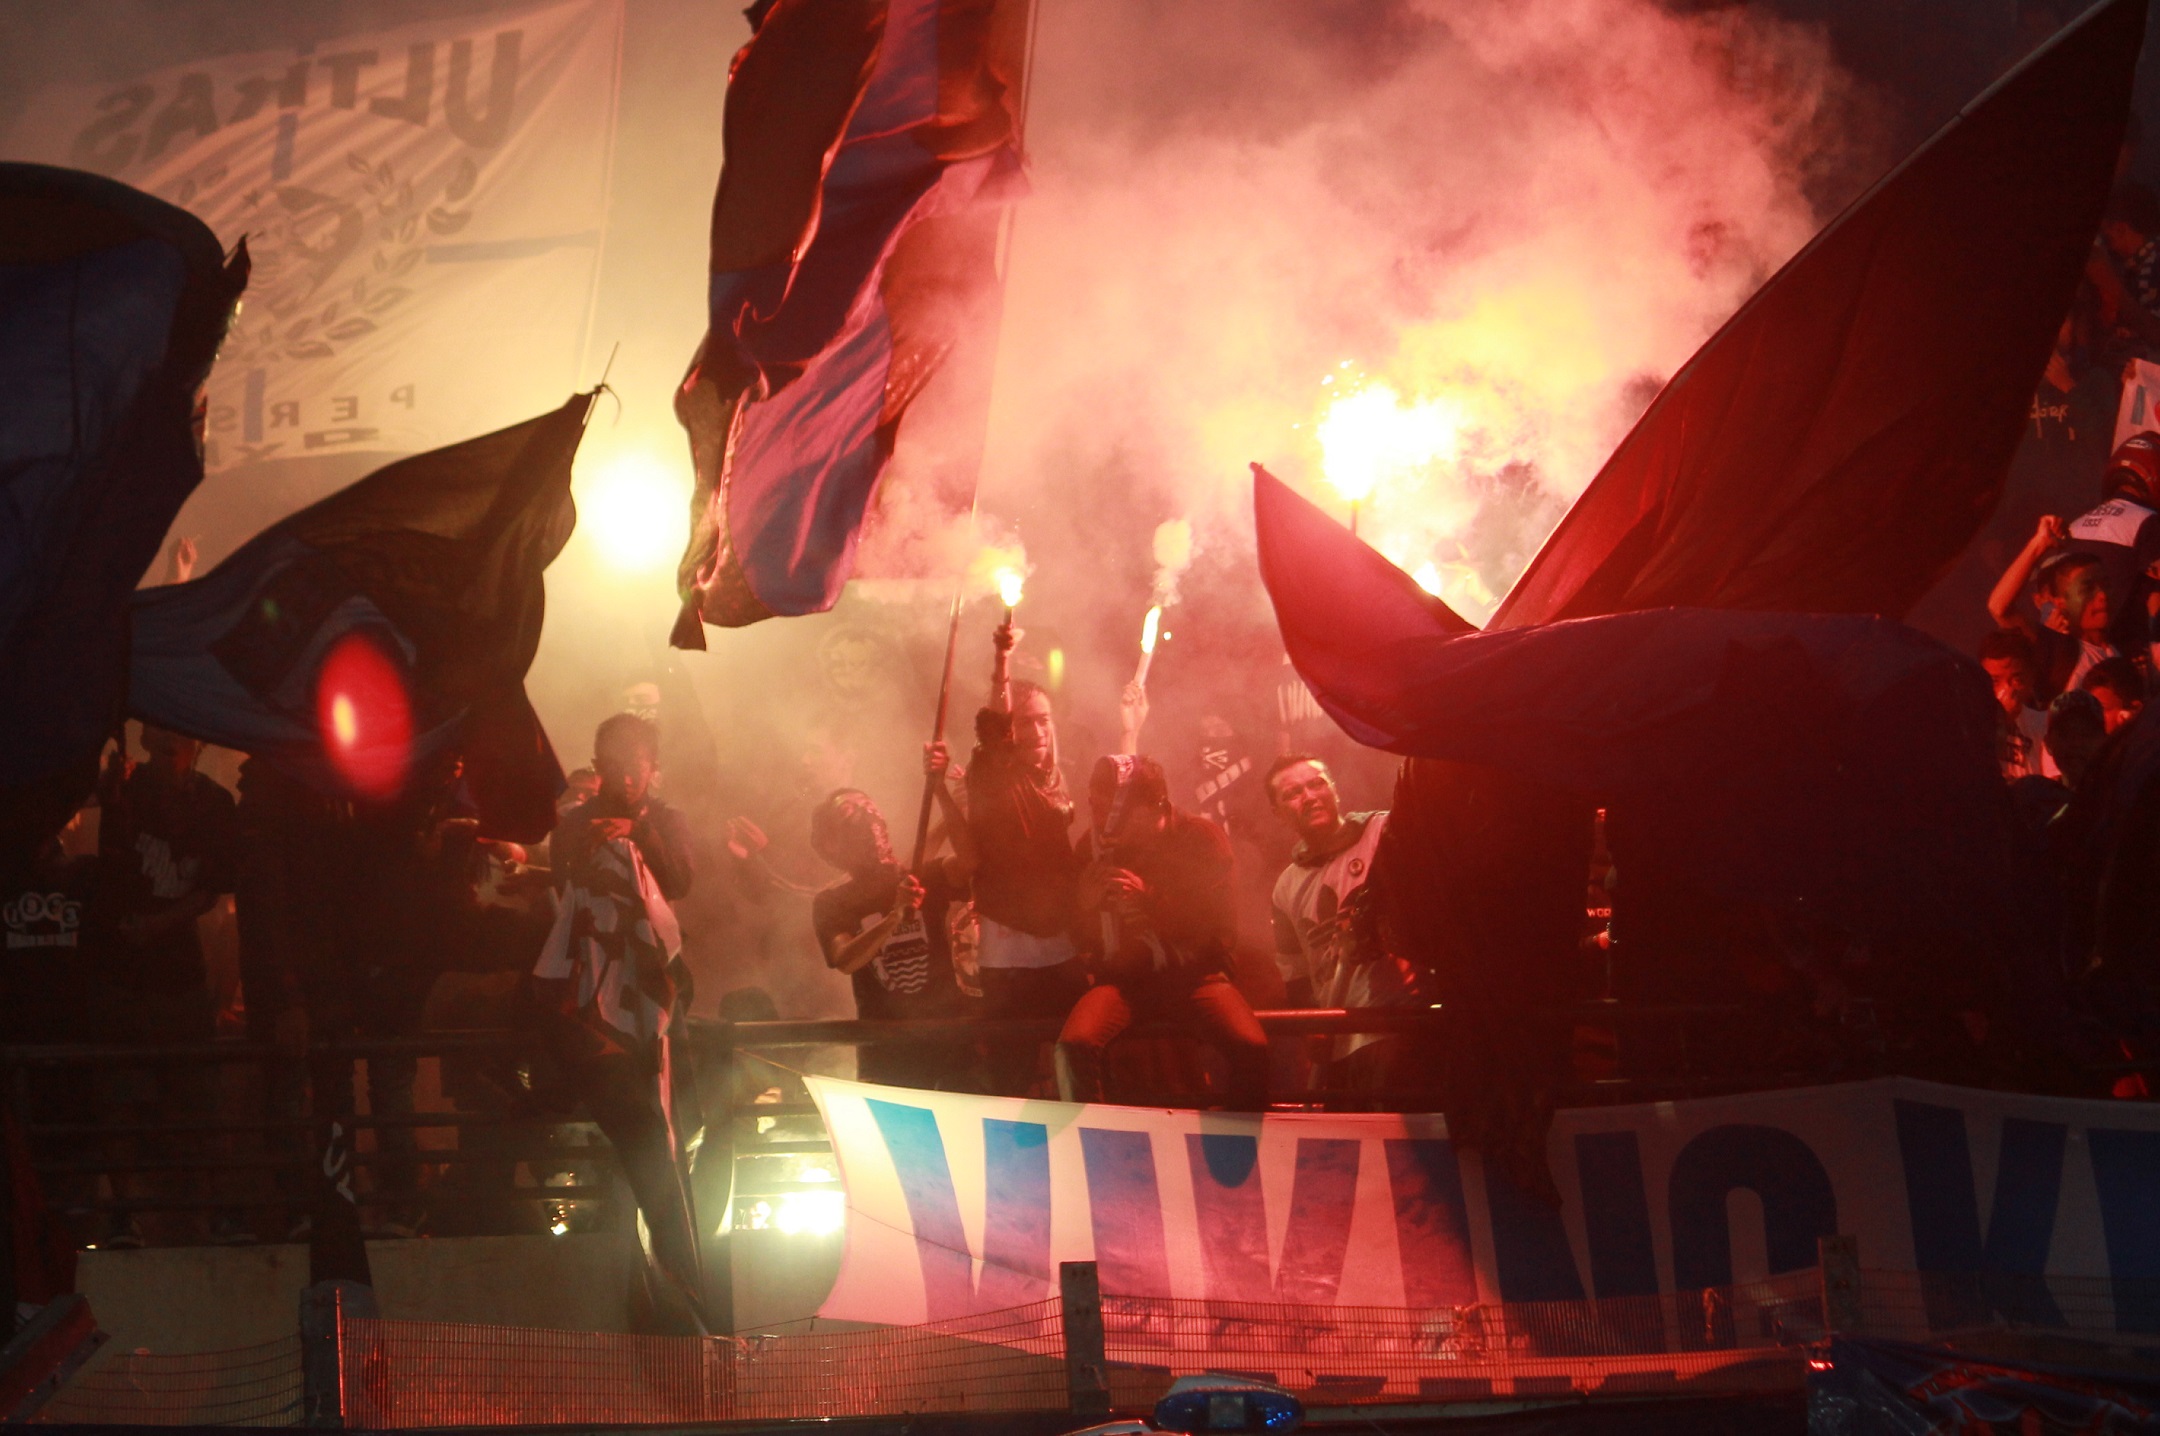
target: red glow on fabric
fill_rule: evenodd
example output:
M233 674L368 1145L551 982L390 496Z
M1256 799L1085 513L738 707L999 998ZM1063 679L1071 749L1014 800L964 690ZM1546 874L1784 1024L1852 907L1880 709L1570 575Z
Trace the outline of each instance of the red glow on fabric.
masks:
M318 725L324 749L335 771L356 796L381 799L393 796L402 788L410 765L412 730L411 704L399 669L372 637L356 631L336 641L317 672L316 699Z

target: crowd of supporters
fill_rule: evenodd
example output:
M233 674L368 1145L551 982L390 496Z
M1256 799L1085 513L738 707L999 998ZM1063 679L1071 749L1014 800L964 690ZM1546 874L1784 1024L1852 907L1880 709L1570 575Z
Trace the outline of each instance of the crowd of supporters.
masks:
M239 1038L274 1056L243 1074L200 1063L23 1068L17 1103L41 1130L60 1200L99 1210L77 1235L105 1246L144 1240L138 1208L166 1208L184 1236L238 1242L299 1236L311 1222L309 1120L364 1111L373 1117L370 1227L379 1235L537 1229L550 1213L501 1199L531 1140L573 1112L596 1121L619 1153L663 1267L693 1272L695 1238L679 1155L698 1097L668 1043L698 1000L684 938L746 972L770 972L775 930L790 923L867 1019L1032 1019L1055 1041L969 1038L964 1022L928 1039L863 1045L852 1070L873 1083L1076 1100L1177 1101L1242 1110L1309 1100L1322 1088L1407 1100L1441 1082L1431 1042L1378 1034L1269 1041L1253 1013L1272 1007L1430 1008L1441 986L1388 937L1369 890L1391 814L1346 805L1335 753L1318 751L1311 698L1285 668L1272 732L1252 744L1217 710L1201 716L1197 749L1167 764L1144 749L1149 694L1128 684L1117 743L1061 745L1059 696L1013 671L1024 637L1009 620L994 633L989 687L967 744L925 746L923 827L904 854L870 792L831 781L751 817L679 810L664 798L657 685L640 684L594 734L590 764L573 773L550 841L530 850L482 834L455 755L422 762L393 800L334 800L268 764L203 748L154 727L113 745L94 802L19 871L0 874L0 1044L108 1044L162 1051ZM2137 431L2114 448L2083 512L2045 515L1994 585L1979 660L1994 688L2000 767L2038 907L2038 979L2083 1025L2068 1043L2118 1096L2147 1095L2138 1062L2160 1054L2160 1011L2108 950L2151 948L2160 926L2160 832L2134 793L2121 824L2096 836L2092 785L2120 779L2160 662L2160 431ZM2036 423L2072 392L2109 390L2160 356L2160 201L2127 185L2112 205L2035 406ZM1654 880L1622 885L1599 841L1588 872L1579 996L1614 995L1612 934L1661 931ZM515 1030L527 1044L509 1056L325 1055L325 1045L461 1029ZM1852 1011L1831 937L1781 933L1774 965L1811 973L1814 1013ZM818 658L858 725L875 726L859 640L832 636ZM459 1164L433 1162L406 1118L443 1107L503 1120L461 1132ZM1668 926L1740 972L1748 942L1682 915ZM735 982L702 1009L736 1017L783 1015L764 990ZM1577 1076L1610 1071L1611 1035L1576 1031ZM808 841L782 861L764 827L799 826ZM256 1165L189 1167L207 1146ZM1980 1022L1980 1006L1944 993L1944 1009ZM1126 1038L1136 1023L1183 1039Z

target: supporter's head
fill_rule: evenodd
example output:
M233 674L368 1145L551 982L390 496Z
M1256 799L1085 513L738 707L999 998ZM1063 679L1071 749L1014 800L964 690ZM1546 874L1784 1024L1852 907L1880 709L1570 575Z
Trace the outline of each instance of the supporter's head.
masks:
M618 713L600 724L595 736L593 767L597 775L600 794L612 803L631 809L644 803L657 772L659 741L657 726L636 714Z
M2143 679L2134 663L2126 657L2115 656L2093 665L2080 680L2078 687L2098 700L2104 715L2107 733L2112 734L2135 717L2142 707L2145 691Z
M2160 200L2150 188L2137 183L2126 183L2118 187L2102 221L2100 236L2109 249L2122 258L2133 258L2146 241L2160 234Z
M149 760L147 765L152 772L166 778L176 778L184 776L195 768L203 747L201 741L145 723L142 732L142 742Z
M2018 630L2000 628L1990 632L1980 645L1979 658L1992 683L1995 699L2005 716L2015 718L2023 708L2030 705L2037 688L2038 663L2030 640Z
M2111 457L2103 479L2103 498L2126 496L2140 503L2152 504L2160 501L2160 433L2145 431L2131 436L2118 446Z
M2062 776L2063 782L2073 789L2081 787L2085 776L2107 736L2106 719L2100 702L2089 692L2073 690L2059 695L2050 704L2045 742L2049 754Z
M2105 632L2110 618L2106 596L2100 582L2100 561L2090 553L2072 551L2053 555L2041 565L2036 582L2036 602L2049 616L2050 625L2074 636L2097 636Z
M1057 759L1057 741L1050 695L1039 684L1024 680L1015 680L1010 685L1013 740L1019 756L1032 766L1046 771L1055 767Z
M1308 754L1294 754L1277 758L1264 773L1264 788L1272 810L1302 841L1320 841L1332 835L1340 823L1340 799L1329 769L1323 760Z
M1165 828L1171 811L1166 777L1160 764L1151 759L1129 755L1107 755L1097 760L1090 776L1088 796L1093 829L1102 848L1114 849L1150 838Z
M565 789L556 801L556 809L559 816L596 796L600 788L600 778L592 767L581 767L568 774L565 781Z
M810 826L811 847L824 861L853 875L876 871L895 863L887 825L874 800L858 789L844 788L833 791L813 809Z

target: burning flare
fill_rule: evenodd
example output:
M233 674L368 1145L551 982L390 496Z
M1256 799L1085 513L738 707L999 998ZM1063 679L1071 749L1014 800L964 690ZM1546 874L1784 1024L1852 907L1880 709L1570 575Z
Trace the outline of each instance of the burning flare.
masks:
M1004 606L1009 611L1015 608L1022 600L1024 589L1024 575L1019 569L1004 566L998 570L995 576L997 591Z
M1463 415L1455 404L1439 398L1406 405L1395 388L1384 382L1376 382L1335 398L1316 427L1327 483L1345 500L1356 505L1372 497L1383 481L1414 476L1435 464L1453 460L1459 453Z

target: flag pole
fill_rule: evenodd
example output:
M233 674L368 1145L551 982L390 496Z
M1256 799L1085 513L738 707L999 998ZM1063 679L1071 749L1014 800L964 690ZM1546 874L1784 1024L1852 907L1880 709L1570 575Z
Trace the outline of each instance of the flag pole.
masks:
M969 571L964 566L956 579L949 612L947 640L941 680L934 714L932 744L943 741L949 710L949 702L955 667L960 619ZM1030 0L1024 35L1017 112L1014 117L1014 144L1025 155L1025 133L1035 54L1036 27L1042 0ZM909 871L919 876L928 855L929 831L938 785L945 780L942 776L926 774ZM1008 206L1000 231L994 263L1001 286L1005 276L1015 206ZM981 464L979 458L970 495L969 526L971 540L976 532Z
M956 584L951 601L942 677L934 714L932 744L943 741L949 710L949 702L955 667L959 624L965 589L965 570ZM943 775L926 773L923 793L909 871L919 875L927 856L929 830L938 785L945 780ZM973 512L971 508L971 532L973 528Z

